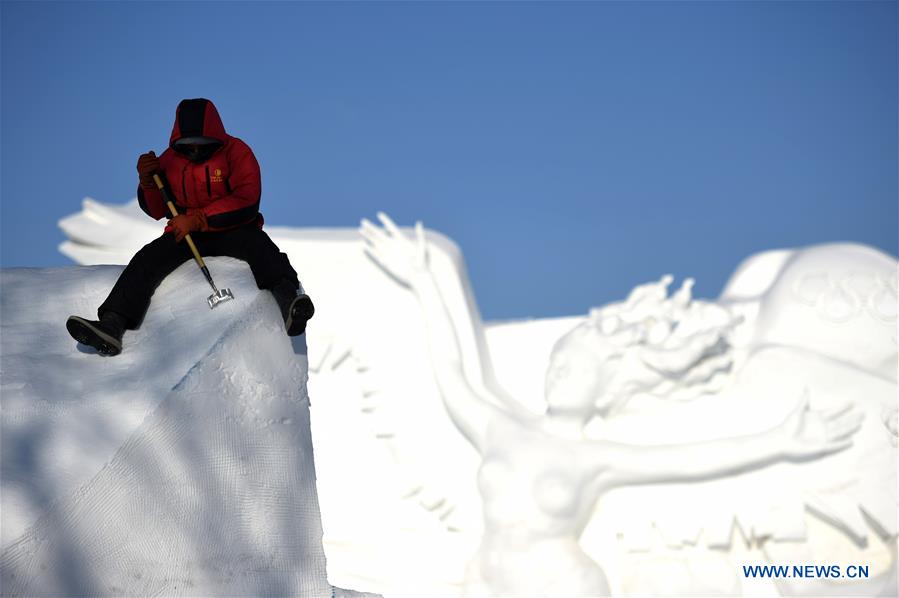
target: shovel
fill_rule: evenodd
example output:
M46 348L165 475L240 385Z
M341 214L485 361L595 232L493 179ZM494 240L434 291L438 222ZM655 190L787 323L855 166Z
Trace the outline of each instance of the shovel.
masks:
M196 262L199 266L203 274L214 292L206 299L210 309L214 308L219 304L229 300L234 299L233 293L227 288L219 290L216 286L202 257L199 253L190 235L188 233L185 238ZM163 182L158 174L154 174L153 179L162 194L167 206L173 217L178 216L177 210Z

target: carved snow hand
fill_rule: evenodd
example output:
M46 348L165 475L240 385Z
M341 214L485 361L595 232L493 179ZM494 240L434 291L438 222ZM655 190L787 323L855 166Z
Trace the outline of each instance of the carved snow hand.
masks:
M362 219L359 231L366 243L365 251L372 259L403 284L412 285L416 276L428 272L428 252L422 222L417 222L415 226L415 239L409 239L385 213L378 212L377 216L383 225L383 229L366 219Z
M865 415L853 409L854 403L848 402L836 408L821 410L811 410L809 404L809 394L807 389L795 408L776 430L780 436L785 456L792 459L812 458L840 451L852 445L852 435L858 431Z

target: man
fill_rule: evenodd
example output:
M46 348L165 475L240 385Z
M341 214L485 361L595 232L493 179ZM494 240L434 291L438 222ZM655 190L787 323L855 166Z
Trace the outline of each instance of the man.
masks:
M157 220L170 214L152 174L160 174L175 202L179 215L169 220L163 234L137 252L120 276L106 300L98 309L99 322L71 315L66 325L70 334L81 343L92 346L105 355L115 355L121 352L123 331L140 327L156 287L169 274L192 256L184 237L190 234L202 256L231 256L248 262L258 287L272 292L281 310L287 334L293 336L304 333L307 321L315 313L311 299L299 291L299 280L287 257L262 230L263 218L259 210L261 191L260 168L247 143L226 133L214 104L208 98L184 99L178 106L169 146L158 159L153 151L140 155L137 166L139 176L138 201L143 211Z

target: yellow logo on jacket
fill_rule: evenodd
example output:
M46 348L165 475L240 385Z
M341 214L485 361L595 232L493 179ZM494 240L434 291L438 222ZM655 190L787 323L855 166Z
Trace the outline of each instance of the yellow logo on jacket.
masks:
M221 183L223 180L222 173L221 169L216 168L211 178L211 182L216 183Z

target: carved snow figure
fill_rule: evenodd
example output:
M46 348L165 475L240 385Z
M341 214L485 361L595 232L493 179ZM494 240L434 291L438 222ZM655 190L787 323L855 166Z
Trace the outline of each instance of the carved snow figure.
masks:
M480 548L469 570L469 591L474 595L531 596L597 596L611 593L604 569L586 554L578 542L600 496L623 486L699 481L738 474L784 461L803 462L827 458L849 447L864 418L848 399L827 409L810 410L809 393L782 394L779 399L793 404L786 417L749 434L704 439L698 442L632 444L615 439L587 439L583 429L590 421L622 411L634 397L688 398L718 390L727 379L735 356L726 339L743 318L720 305L692 300L689 280L670 298L666 290L671 277L635 289L626 302L599 309L557 343L547 371L545 385L546 412L540 417L517 405L494 384L474 385L467 379L454 325L428 266L428 250L420 222L411 241L382 213L383 229L363 220L361 229L369 255L391 275L414 292L422 308L434 374L448 413L458 428L483 457L477 480L483 503L484 530Z

